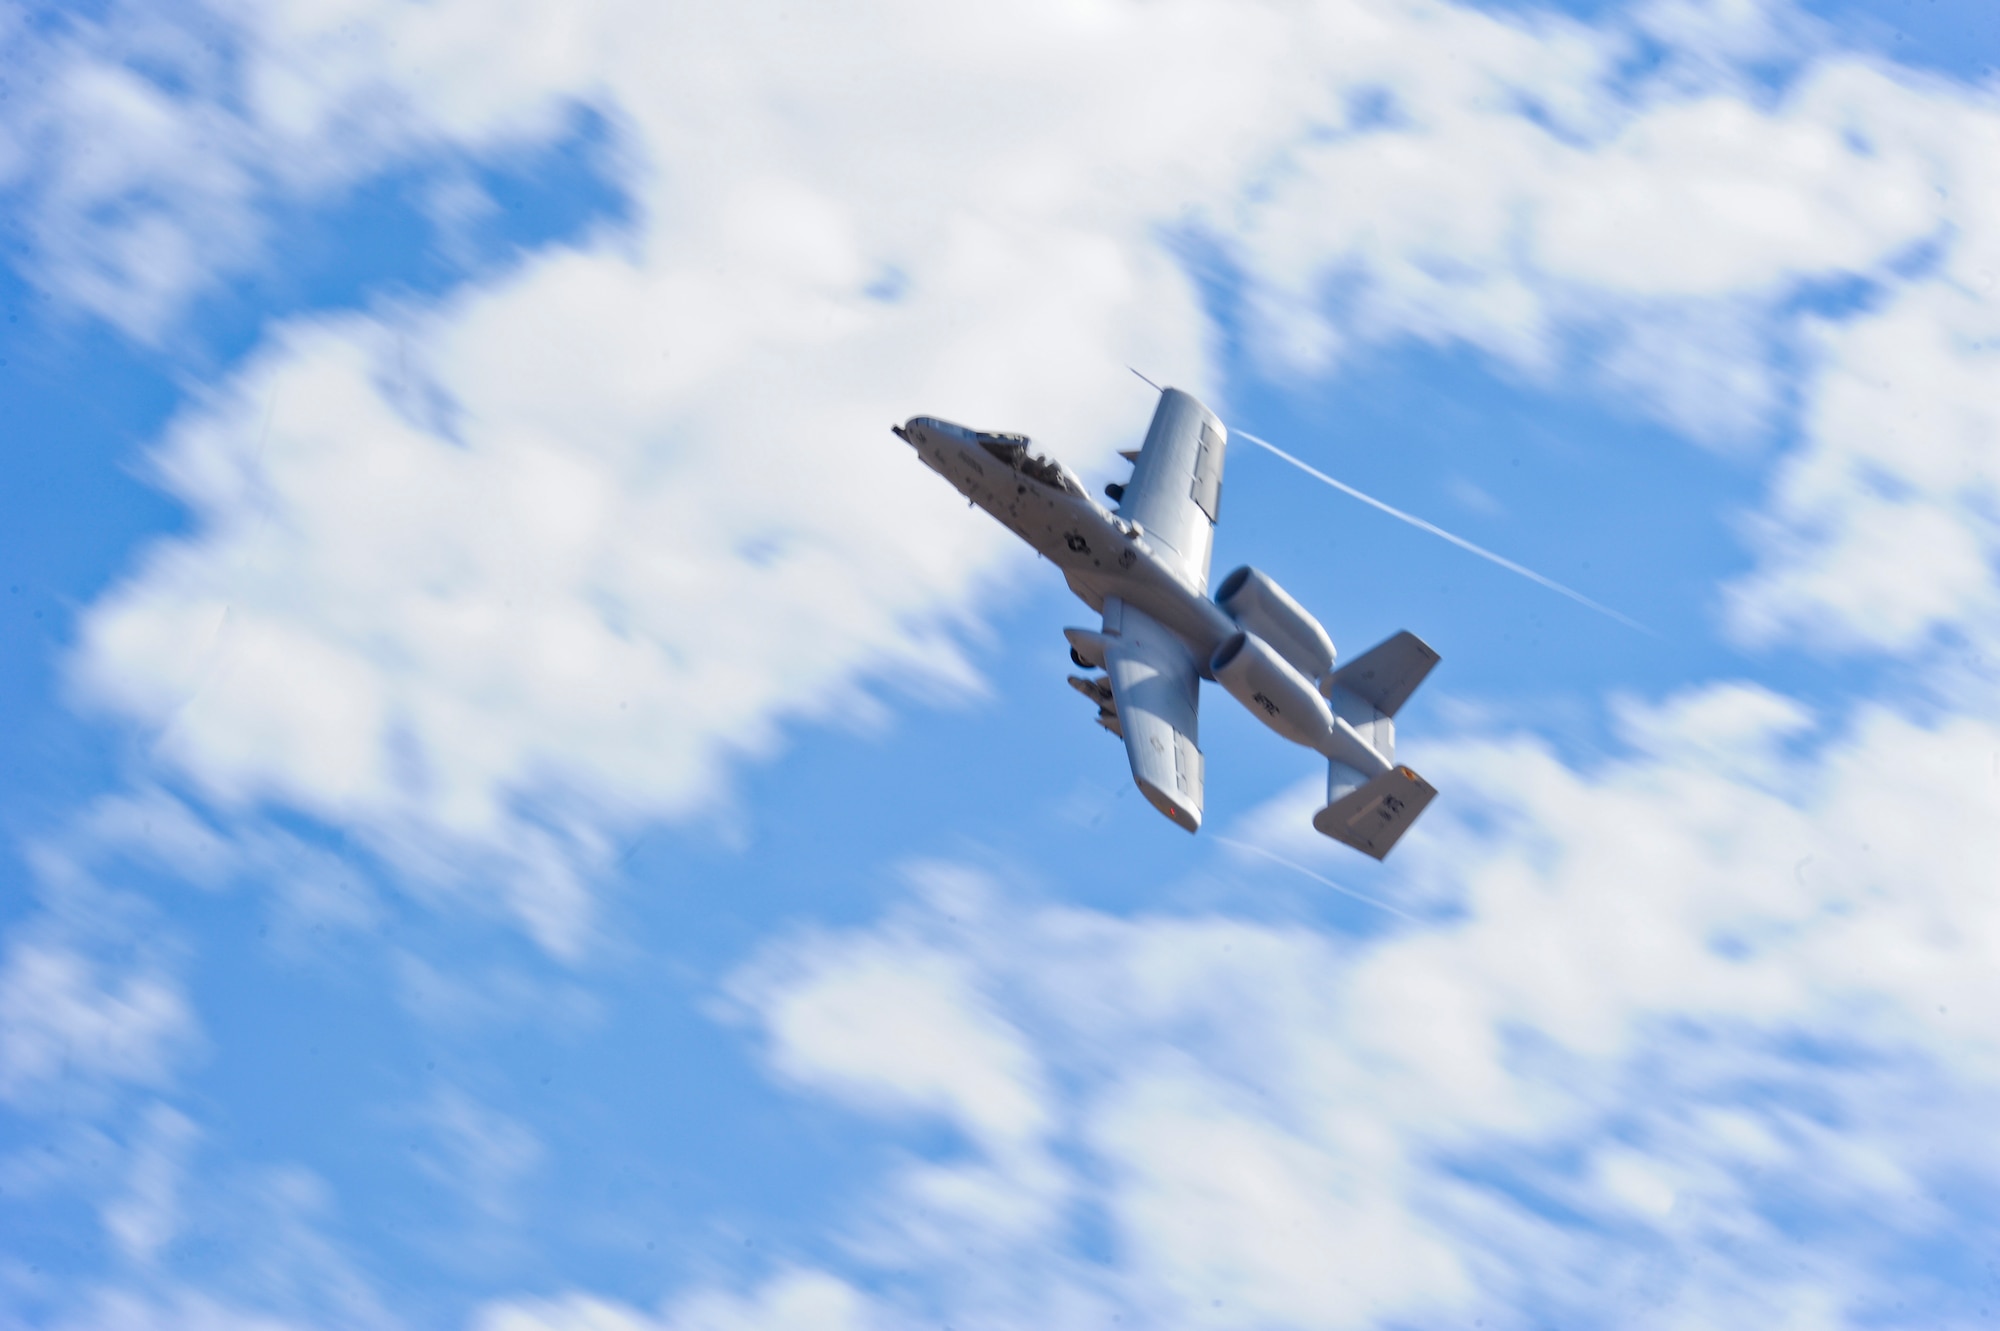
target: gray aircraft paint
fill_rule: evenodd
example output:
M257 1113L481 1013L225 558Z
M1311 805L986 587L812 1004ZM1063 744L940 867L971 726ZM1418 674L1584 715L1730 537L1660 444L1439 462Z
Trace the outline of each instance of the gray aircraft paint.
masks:
M1066 629L1075 659L1107 673L1103 680L1071 676L1070 684L1099 706L1098 723L1124 740L1135 782L1154 808L1191 833L1202 825L1205 759L1198 742L1199 680L1212 678L1219 649L1231 663L1229 690L1269 727L1329 759L1328 803L1313 820L1318 831L1380 859L1436 794L1415 772L1394 765L1393 714L1438 659L1415 635L1400 634L1339 670L1323 627L1276 584L1256 570L1240 570L1224 582L1220 605L1207 594L1228 437L1221 421L1191 394L1166 388L1114 513L1097 502L1069 470L1037 452L1025 436L975 431L935 417L915 417L893 430L933 469L1057 566L1076 595L1103 617L1101 630Z

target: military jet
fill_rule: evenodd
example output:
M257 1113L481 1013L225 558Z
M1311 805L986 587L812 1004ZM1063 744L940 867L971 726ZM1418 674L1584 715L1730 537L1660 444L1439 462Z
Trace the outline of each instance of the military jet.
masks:
M1437 793L1418 773L1394 762L1394 716L1440 658L1422 639L1403 631L1343 665L1324 627L1268 575L1251 567L1237 568L1209 594L1209 572L1228 435L1220 420L1191 394L1164 388L1143 445L1125 457L1135 465L1129 481L1105 487L1115 511L1099 504L1075 475L1018 434L983 432L924 415L892 428L928 465L1062 570L1068 585L1102 619L1100 628L1065 629L1075 664L1103 675L1071 676L1068 682L1098 707L1097 723L1124 740L1136 785L1154 807L1189 833L1199 830L1203 813L1204 757L1198 742L1199 680L1213 680L1279 735L1324 755L1329 765L1326 805L1312 819L1316 830L1379 860L1385 856Z

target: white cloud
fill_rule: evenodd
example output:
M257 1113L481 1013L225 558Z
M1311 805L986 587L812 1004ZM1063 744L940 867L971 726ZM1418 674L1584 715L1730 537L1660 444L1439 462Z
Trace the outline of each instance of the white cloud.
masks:
M1652 706L1630 698L1617 700L1613 709L1617 731L1634 749L1654 757L1726 772L1738 780L1757 779L1773 785L1798 775L1798 768L1787 763L1783 744L1811 730L1813 715L1799 703L1755 684L1733 682L1693 689Z
M170 1106L156 1103L145 1114L137 1139L130 1147L126 1189L101 1207L102 1222L119 1252L130 1261L150 1264L181 1229L185 1160L200 1134L190 1119Z
M1988 961L2000 935L1991 866L2000 860L1992 764L2000 729L1964 717L1923 724L1867 707L1808 744L1802 707L1753 687L1726 685L1623 712L1637 748L1584 773L1527 739L1462 740L1433 748L1425 764L1450 778L1460 812L1409 873L1456 884L1452 906L1426 923L1363 939L1213 917L1129 919L979 896L960 883L875 925L779 943L736 988L771 1038L773 1065L791 1082L863 1109L965 1113L931 1085L999 1086L1037 1103L1053 1185L972 1134L975 1162L939 1161L1041 1202L1045 1217L1033 1228L988 1227L983 1212L949 1215L853 1254L948 1320L984 1314L1006 1325L1056 1325L1059 1300L1098 1300L1150 1325L1339 1326L1564 1317L1574 1324L1842 1326L1865 1316L1892 1292L1876 1256L1882 1243L1934 1243L2000 1185L1977 1128L2000 1102L2000 1037L1977 1017L1999 1001ZM912 1026L1006 1032L955 1042L949 1059ZM1904 1273L1893 1292L1915 1309L1948 1294ZM1071 1238L1084 1217L1100 1217L1109 1234L1084 1257ZM881 1208L905 1203L905 1174L886 1179ZM1039 1292L1025 1302L994 1297L994 1286ZM794 1020L825 999L825 1023Z
M784 1331L808 1326L818 1331L859 1331L903 1325L902 1321L886 1315L854 1288L826 1274L810 1271L792 1271L775 1276L748 1298L713 1289L694 1293L653 1317L630 1307L582 1295L549 1300L500 1302L483 1309L474 1322L475 1331Z
M1766 642L1793 630L1831 646L1871 645L1908 653L1926 647L1939 626L1967 628L1990 641L2000 621L1995 569L2000 557L2000 406L1991 390L2000 366L2000 194L1969 174L1951 181L1965 231L1934 275L1891 298L1874 317L1820 326L1815 339L1822 356L1805 421L1816 446L1785 459L1776 477L1774 510L1760 532L1767 566L1732 590L1731 613L1747 637ZM1968 151L2000 152L2000 125L1965 124Z
M1691 64L1709 76L1745 61L1769 60L1782 61L1829 42L1810 15L1781 0L1645 0L1632 8L1636 26L1660 43L1670 74L1681 73Z
M454 1088L443 1088L413 1115L429 1131L432 1147L414 1157L416 1166L432 1179L458 1192L483 1220L509 1221L519 1218L518 1189L542 1162L544 1150L537 1136L520 1122Z
M1302 12L1196 4L849 12L635 6L355 3L219 9L240 64L228 75L160 25L79 24L39 48L49 90L9 117L0 156L50 288L140 336L159 337L188 299L265 252L271 212L386 168L552 139L580 101L612 123L634 216L427 306L293 320L179 418L155 454L159 478L193 515L88 613L74 675L82 696L141 727L233 836L274 801L349 828L435 897L496 903L560 956L589 941L588 885L620 824L715 806L731 760L771 753L785 724L865 713L869 679L969 680L948 636L1009 556L882 432L919 408L1032 429L1087 461L1137 428L1121 361L1202 386L1211 330L1161 231L1204 230L1242 265L1250 336L1280 365L1321 366L1358 341L1465 342L1546 383L1587 370L1697 437L1732 440L1795 427L1728 613L1748 640L1922 653L1940 632L1991 630L1995 549L1996 115L1991 96L1821 49L1774 95L1733 63L1797 53L1796 13L1772 5L1658 3L1636 21L1674 46L1656 79L1624 83L1625 30L1406 0L1352 0ZM1580 773L1526 739L1458 744L1425 766L1483 808L1401 851L1438 920L1367 942L1238 921L988 909L972 932L934 908L767 956L737 987L789 1082L869 1111L942 1117L968 1149L898 1166L852 1249L861 1262L906 1255L943 1305L1007 1307L1023 1325L1101 1324L1104 1308L1142 1308L1155 1325L1328 1325L1551 1305L1632 1325L1834 1325L1874 1293L1843 1232L1806 1244L1757 1206L1774 1186L1917 1243L1937 1218L1928 1183L1985 1168L1964 1106L1991 1107L1993 978L1991 725L1859 709L1804 757L1805 709L1750 688L1626 709L1635 756ZM157 1081L193 1027L177 988L151 969L113 977L65 946L18 940L0 976L0 1093L25 1100L70 1049L97 1078ZM667 1326L860 1325L887 1315L838 1279L797 1274L742 1299L710 1291L668 1308ZM320 1274L273 1265L263 1283L385 1319L310 1228L275 1227ZM107 1296L98 1324L226 1324L227 1310L177 1294ZM493 1326L656 1324L630 1309L581 1299L489 1309ZM1860 278L1872 289L1852 310L1799 316L1801 289ZM173 825L199 877L231 873L196 818ZM1080 1259L1067 1239L1080 1216L1111 1229L1110 1257ZM139 39L172 54L173 88L133 72ZM292 1178L280 1216L312 1213L315 1188ZM168 1230L126 1212L133 1253ZM1829 1067L1796 1056L1800 1037L1830 1047Z
M332 1186L307 1168L291 1165L238 1172L224 1187L212 1187L190 1197L190 1212L199 1200L198 1223L232 1259L204 1283L200 1296L310 1325L389 1329L403 1325L392 1295L375 1287L366 1254L351 1250L341 1236L351 1223L339 1215ZM195 1296L177 1281L159 1281L150 1296L165 1300Z
M396 950L389 959L395 993L406 1013L434 1030L453 1036L496 1026L517 1028L542 1023L567 1034L596 1024L603 1015L603 1003L584 986L557 981L523 967L500 965L477 967L462 963L444 967L410 951Z
M95 1291L76 1314L50 1325L61 1331L304 1331L313 1324L281 1318L230 1304L196 1290L177 1289L154 1295L125 1290Z
M753 382L710 384L678 393L650 380L663 342L696 359L711 352L727 315L643 282L621 259L554 262L533 279L516 314L477 313L438 354L474 363L464 377L445 376L463 440L427 431L401 415L376 387L395 363L394 340L377 324L301 332L302 350L252 395L243 413L196 422L162 463L182 493L215 518L213 540L158 551L141 576L98 606L86 628L83 686L98 700L163 728L157 750L235 808L271 797L361 829L419 879L497 878L508 907L555 951L574 952L587 925L579 870L603 866L609 850L602 824L715 800L718 763L769 748L784 715L838 719L863 704L854 676L863 671L965 677L953 650L922 617L968 600L1000 537L949 504L885 431L905 402L841 402L846 351L796 373L827 384L816 406L774 401ZM577 340L610 316L606 300L640 323L645 352L626 365L548 366L544 301L569 307ZM563 402L579 379L599 379L585 418ZM272 402L271 438L260 449L254 402ZM1000 358L1006 322L978 329Z
M341 849L317 845L259 816L216 818L152 783L143 783L94 799L57 831L31 842L28 858L56 917L68 918L81 927L127 915L132 902L118 903L106 898L95 884L122 871L161 872L211 892L228 892L248 884L268 894L271 945L295 959L306 959L328 932L366 932L381 927L385 914L372 882L372 866Z
M0 1269L0 1322L80 1331L163 1329L167 1331L286 1331L315 1327L392 1330L405 1324L374 1289L365 1268L335 1235L341 1231L327 1184L304 1168L248 1168L211 1143L198 1173L190 1168L194 1151L212 1136L177 1109L154 1102L121 1135L98 1133L69 1145L62 1179L30 1180L8 1160L9 1185L48 1191L51 1183L75 1186L95 1207L117 1261L102 1271L91 1272L77 1253L52 1270L31 1271L23 1261ZM23 1159L48 1155L45 1145L22 1153Z
M1779 470L1769 511L1748 530L1759 565L1727 598L1731 627L1758 645L1791 639L1822 650L1923 651L1939 630L1994 634L1993 570L2000 551L1993 381L2000 351L2000 201L1984 164L2000 146L2000 107L1991 96L1805 42L1799 15L1778 5L1651 5L1638 20L1671 43L1663 73L1617 97L1604 82L1617 42L1569 31L1526 55L1504 34L1455 66L1460 84L1384 64L1397 116L1373 131L1326 135L1285 152L1274 182L1224 234L1255 282L1251 311L1270 318L1276 359L1313 365L1353 342L1409 337L1470 343L1544 382L1581 371L1698 439L1732 443L1797 435ZM1803 316L1788 304L1802 293L1863 279L1875 290L1835 316ZM1730 68L1735 57L1773 59L1781 50L1804 63L1775 98ZM1493 111L1495 100L1536 100L1556 88L1543 121ZM1532 60L1557 61L1541 84L1521 76Z
M439 148L489 154L562 133L575 89L562 81L559 13L526 5L491 25L501 42L470 40L463 10L426 24L427 10L385 5L252 5L198 0L168 5L114 3L95 13L72 9L41 23L15 22L0 30L10 71L10 104L0 122L0 189L14 192L29 252L27 274L45 288L135 337L166 348L188 301L229 279L284 258L284 241L271 213L334 201L356 181ZM434 81L420 115L394 78L425 79L446 59L477 64L490 81L484 105Z
M1069 1189L1064 1172L1047 1154L1054 1108L1038 1056L1019 1027L998 1011L980 966L964 955L959 934L981 929L995 906L981 881L946 866L930 866L924 873L926 896L950 924L945 938L917 918L890 925L864 941L810 934L771 949L729 983L729 1015L751 1014L766 1038L771 1065L784 1080L862 1109L902 1118L929 1117L948 1123L970 1148L945 1160L906 1159L899 1165L887 1199L845 1237L856 1252L958 1254L974 1249L1009 1249L1057 1224Z
M1657 4L1632 21L1679 47L1653 78L1626 77L1634 29L1411 0L1341 0L1301 12L1200 4L951 10L885 4L872 19L749 5L713 13L622 4L404 5L228 7L215 19L241 53L239 98L208 78L143 81L111 26L77 25L49 57L55 91L26 121L51 145L99 124L62 98L126 107L103 135L150 151L58 170L30 190L41 215L129 218L74 242L111 256L257 230L270 200L314 197L371 171L553 139L584 104L612 124L632 217L424 307L291 322L175 424L155 456L160 480L194 511L192 531L156 547L87 614L75 675L82 697L157 734L156 756L232 809L279 802L353 829L423 891L497 905L561 956L588 946L591 882L619 826L715 806L732 759L771 753L786 722L867 716L869 679L969 680L949 637L1012 556L1003 532L960 511L882 430L915 408L1033 429L1079 460L1102 459L1139 424L1120 362L1203 386L1211 328L1163 232L1204 231L1242 266L1249 337L1296 365L1358 340L1464 341L1548 380L1601 341L1600 379L1696 435L1741 439L1780 426L1797 389L1803 429L1753 541L1760 563L1730 601L1738 630L1764 641L1797 624L1819 645L1917 651L1936 630L1990 620L1994 496L1984 358L2000 213L1984 170L2000 121L1988 96L1828 49L1778 6ZM117 259L144 327L228 262L195 256L147 267ZM1806 327L1790 303L1803 286L1860 277L1883 289L1874 305ZM118 303L78 276L48 247L49 281L92 309ZM1732 61L1796 58L1790 83L1767 95ZM1880 443L1919 404L1941 427ZM1789 381L1779 351L1804 338L1805 378Z
M65 942L21 930L16 932L0 965L0 1099L21 1107L43 1105L66 1091L85 1095L104 1083L162 1084L196 1040L198 1027L177 980L164 969L143 961L123 969L108 966Z
M857 1098L866 1106L934 1113L946 1118L985 1150L1003 1153L1032 1144L1048 1129L1046 1100L1036 1060L1015 1028L986 1009L974 971L965 961L920 936L893 931L862 946L829 947L827 939L809 936L766 956L758 968L737 977L729 989L734 1003L756 1012L770 1039L773 1064L788 1079L839 1098Z
M1104 1198L1127 1269L1124 1293L1170 1326L1199 1316L1204 1303L1224 1325L1352 1325L1468 1306L1472 1283L1465 1262L1438 1228L1407 1207L1405 1167L1388 1135L1367 1132L1358 1115L1287 1124L1256 1091L1213 1077L1189 1058L1168 1056L1169 1068L1146 1067L1162 1057L1148 1048L1148 1057L1091 1111L1088 1141L1109 1174Z
M164 547L91 614L78 675L89 697L161 730L158 751L225 806L272 798L363 830L413 878L497 895L551 950L573 955L588 935L584 875L605 865L605 824L714 803L723 759L770 749L779 719L866 714L858 677L969 678L937 624L963 613L1005 537L957 510L886 432L886 424L935 399L972 418L1048 427L1104 451L1134 406L1115 369L1122 354L1166 367L1195 364L1201 332L1190 283L1144 236L1140 214L1086 227L959 168L883 177L868 119L899 108L859 104L839 159L763 171L750 150L725 173L674 156L684 105L656 106L662 83L650 65L620 71L641 148L691 172L674 183L706 200L692 213L679 193L649 199L648 229L540 258L517 276L464 295L441 312L294 326L231 391L181 423L159 461L164 479L199 512L204 536ZM866 292L890 265L908 275L909 295L889 305Z

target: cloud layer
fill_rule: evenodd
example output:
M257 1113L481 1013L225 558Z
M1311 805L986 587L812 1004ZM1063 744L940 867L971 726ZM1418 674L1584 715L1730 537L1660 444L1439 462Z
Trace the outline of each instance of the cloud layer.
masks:
M183 77L147 80L122 28L75 23L41 55L57 77L17 131L17 177L45 231L103 256L165 245L185 260L78 271L52 238L37 253L50 286L143 332L233 269L183 237L254 234L268 210L402 163L462 159L561 134L568 108L591 106L611 125L631 215L429 305L293 321L175 424L154 458L159 480L193 512L190 532L156 547L87 615L74 673L81 695L155 735L154 754L222 806L286 805L360 832L411 881L473 888L565 956L589 937L588 883L618 826L713 804L733 757L769 752L785 721L865 715L867 679L968 683L949 636L1010 557L999 533L954 511L882 431L914 408L1038 432L1087 465L1135 428L1121 361L1213 391L1212 329L1174 238L1205 237L1242 273L1234 319L1274 369L1325 366L1343 345L1408 339L1468 344L1551 383L1581 369L1701 438L1792 438L1727 614L1744 637L1914 653L1940 633L1988 635L1995 542L1990 393L1999 203L1981 181L2000 120L1990 98L1838 52L1783 9L1743 5L1658 7L1603 27L1409 0L1346 0L1309 9L1041 5L996 18L889 5L861 17L735 6L726 18L612 3L581 9L522 2L504 23L486 5L298 4L207 12L231 55L220 65L163 38L147 51ZM85 132L154 151L104 162L59 149ZM1825 282L1862 283L1866 297L1812 316L1797 302ZM1775 88L1746 73L1750 59L1789 71Z
M2000 109L1991 95L1852 54L1790 7L1750 2L1645 4L1596 23L1411 0L863 8L297 0L0 24L19 90L0 124L0 176L35 282L170 358L192 308L283 254L283 219L407 171L415 206L462 219L486 206L439 184L602 117L624 213L423 298L290 317L184 408L147 458L189 516L83 613L69 675L77 701L139 733L135 786L83 819L82 841L143 852L195 884L272 879L298 918L355 925L382 907L270 814L341 829L423 899L509 917L560 963L588 957L595 890L623 830L724 805L733 766L775 753L788 726L867 724L885 692L977 689L955 640L1027 562L994 525L953 505L884 428L918 409L1033 432L1085 467L1132 440L1141 414L1124 362L1225 399L1223 341L1252 347L1249 370L1293 384L1383 344L1458 346L1552 391L1609 392L1702 444L1772 461L1766 502L1743 522L1751 571L1717 594L1720 628L1751 648L1892 660L1896 693L1812 706L1749 682L1618 704L1622 752L1580 765L1530 735L1459 736L1423 758L1453 798L1399 854L1399 903L1424 922L1370 936L1218 916L1120 915L1024 901L958 867L921 870L921 901L867 926L794 933L767 946L725 988L780 1085L924 1133L852 1219L838 1256L679 1292L648 1313L586 1293L494 1301L487 1328L969 1325L1341 1326L1395 1324L1820 1327L1966 1311L1944 1278L1990 1207L1994 1034L2000 735L1975 673L1995 658L2000 338ZM50 913L13 928L0 968L0 1098L21 1112L119 1102L97 1214L123 1274L70 1300L80 1325L266 1325L257 1303L364 1326L393 1319L315 1222L329 1204L311 1173L277 1168L240 1185L271 1237L228 1300L164 1275L204 1128L159 1095L202 1038L174 964L67 928L64 865L48 859ZM489 1218L517 1215L549 1148L511 1112L447 1090L415 1107L431 1171ZM401 982L460 1013L532 1003L409 959ZM1234 834L1316 865L1301 791Z
M1368 939L1213 916L1124 918L1055 905L1026 906L978 875L945 865L918 869L919 901L868 927L810 934L777 946L736 981L734 996L760 1023L772 1065L788 1082L872 1114L932 1116L958 1130L959 1146L907 1162L871 1203L852 1256L890 1282L880 1326L909 1313L1000 1325L1095 1325L1109 1309L1154 1326L1537 1325L1853 1325L1899 1305L1948 1318L1962 1294L1904 1267L1878 1279L1880 1257L1895 1248L1957 1261L1953 1195L1991 1196L2000 1182L1976 1128L2000 1092L2000 1043L1980 1016L1999 1002L1989 964L2000 930L1990 865L2000 861L2000 728L1963 720L1926 726L1874 712L1792 751L1804 714L1757 688L1725 685L1630 714L1628 754L1592 771L1569 767L1532 740L1465 741L1427 754L1466 811L1412 868L1401 890L1426 921ZM1273 826L1302 827L1303 794L1270 810Z

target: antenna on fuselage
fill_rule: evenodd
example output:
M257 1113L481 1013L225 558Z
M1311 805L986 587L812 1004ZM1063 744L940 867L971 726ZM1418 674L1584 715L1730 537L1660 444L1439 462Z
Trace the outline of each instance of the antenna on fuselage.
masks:
M1165 392L1161 387L1142 372L1132 366L1128 365L1128 369L1157 392Z

